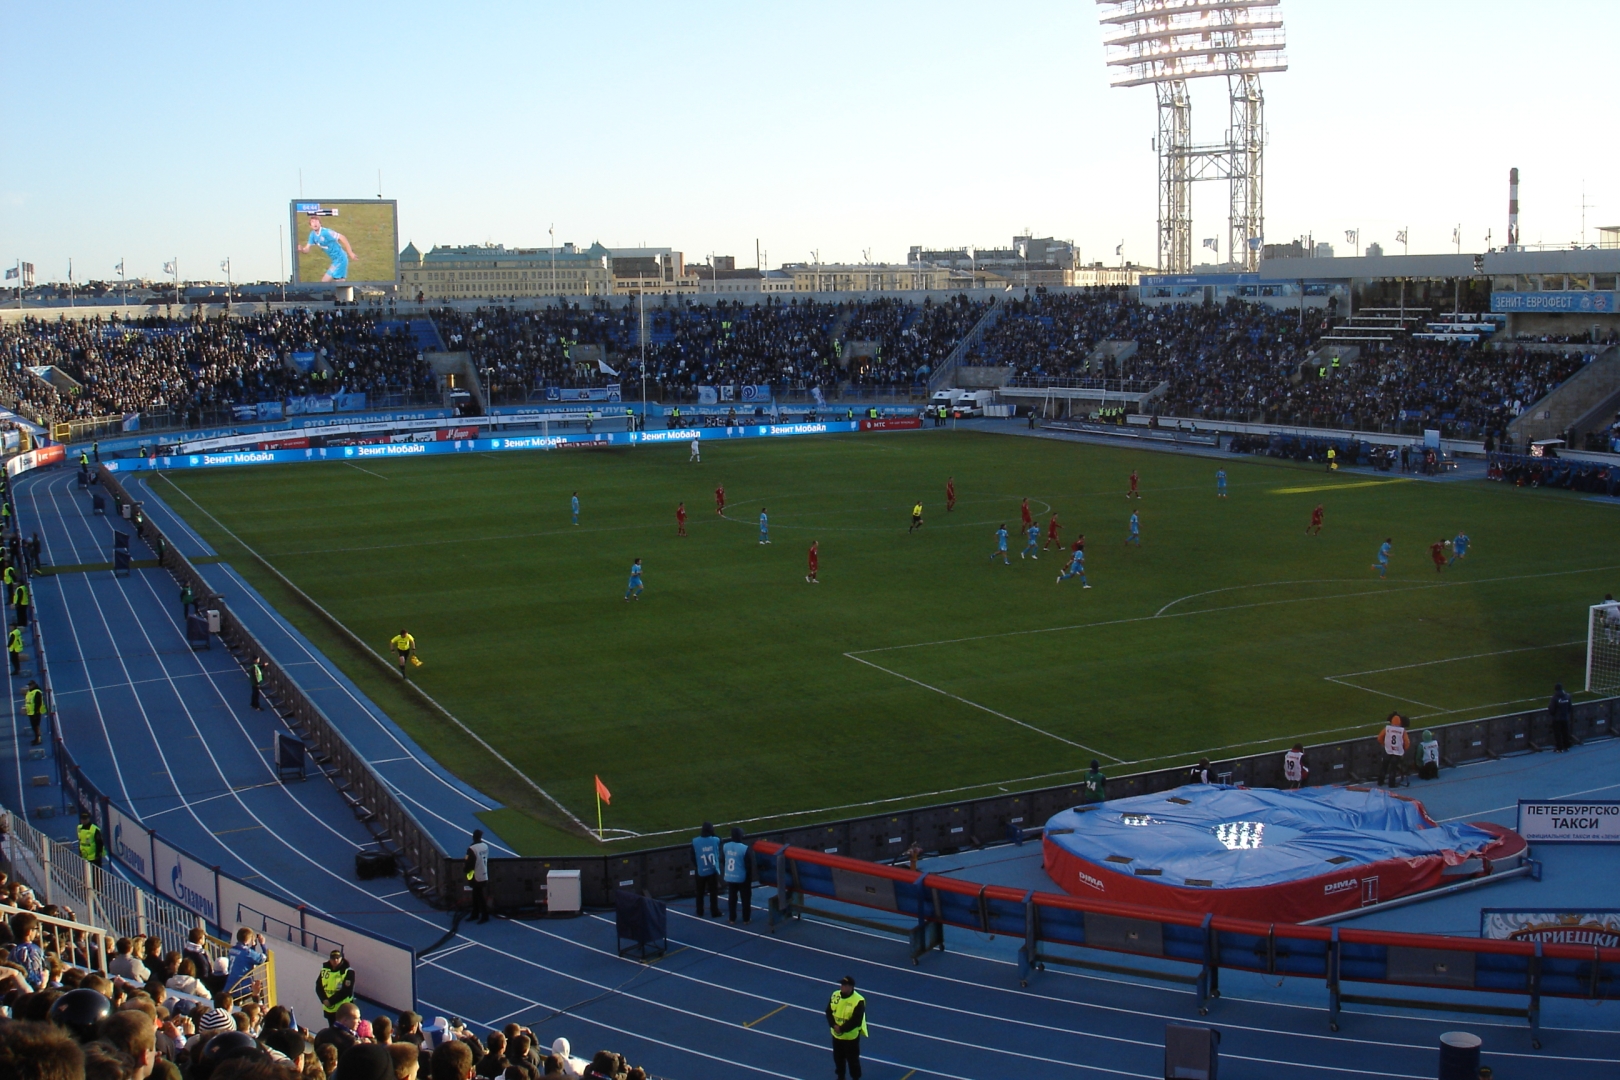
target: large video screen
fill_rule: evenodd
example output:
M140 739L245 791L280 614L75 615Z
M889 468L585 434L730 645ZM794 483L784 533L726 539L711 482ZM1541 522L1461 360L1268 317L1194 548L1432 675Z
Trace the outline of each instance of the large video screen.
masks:
M394 284L397 280L397 233L396 202L392 200L299 200L291 202L294 284L332 283L337 284Z

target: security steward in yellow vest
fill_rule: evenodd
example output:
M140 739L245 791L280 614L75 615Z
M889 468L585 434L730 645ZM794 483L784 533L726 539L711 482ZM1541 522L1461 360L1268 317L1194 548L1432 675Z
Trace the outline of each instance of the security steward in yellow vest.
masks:
M22 632L20 628L13 628L9 634L7 649L10 657L11 667L11 672L13 676L20 674L20 665L24 647L22 637Z
M79 823L76 831L80 855L87 861L100 865L105 853L104 837L101 828L93 822L89 814L81 812Z
M46 710L45 694L35 680L30 680L24 695L25 711L29 719L33 734L32 745L41 745L41 726Z
M316 991L321 1003L328 1027L334 1027L338 1009L346 1003L353 1002L355 974L339 949L334 949L330 952L328 961L322 965L317 974Z
M841 981L839 990L833 993L825 1015L831 1030L834 1065L838 1080L844 1080L847 1066L849 1080L860 1080L862 1073L860 1061L860 1038L867 1034L864 998L856 992L854 978L846 975Z
M15 626L26 627L28 624L30 600L28 586L24 583L18 583L12 590L12 603L16 611Z
M264 672L261 659L256 656L249 670L251 688L250 701L250 707L256 710L263 709L260 703L261 697L261 690L264 679Z

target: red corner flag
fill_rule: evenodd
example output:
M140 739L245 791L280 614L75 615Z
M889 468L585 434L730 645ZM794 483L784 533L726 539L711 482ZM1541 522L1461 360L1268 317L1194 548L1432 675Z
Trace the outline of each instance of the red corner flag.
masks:
M611 793L607 787L601 780L599 776L594 777L596 794L602 803L611 805Z

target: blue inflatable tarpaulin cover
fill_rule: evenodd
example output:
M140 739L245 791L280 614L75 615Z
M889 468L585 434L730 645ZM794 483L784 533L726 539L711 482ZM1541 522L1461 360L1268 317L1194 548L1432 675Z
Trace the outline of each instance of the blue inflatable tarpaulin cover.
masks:
M1189 784L1172 792L1132 797L1061 812L1048 821L1048 834L1061 827L1075 831L1051 837L1054 843L1090 861L1130 869L1141 865L1157 869L1164 884L1183 884L1188 878L1220 889L1272 885L1321 874L1346 862L1329 863L1338 858L1360 865L1451 851L1467 856L1496 839L1494 835L1468 824L1434 825L1417 801L1369 788L1319 787L1292 791ZM1130 857L1131 863L1109 862L1110 857Z
M1048 821L1043 842L1043 867L1056 884L1075 895L1125 903L1277 921L1302 922L1485 873L1524 854L1526 844L1514 832L1489 824L1434 824L1417 801L1372 787L1322 787L1291 791L1197 784L1061 811Z

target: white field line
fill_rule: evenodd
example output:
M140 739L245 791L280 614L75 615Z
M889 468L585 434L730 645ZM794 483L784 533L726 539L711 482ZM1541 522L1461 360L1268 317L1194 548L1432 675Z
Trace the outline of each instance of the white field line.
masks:
M847 657L865 665L999 718L1043 736L1117 763L1120 759L1075 741L1063 737L963 697L879 665L850 653L844 653Z
M346 461L343 463L348 465L352 468L375 477L386 480L391 478L362 467L351 462Z
M1413 584L1321 596L1303 597L1208 608L1195 611L1128 617L1085 623L1002 632L856 650L845 654L852 657L883 652L915 649L996 639L1145 622L1160 618L1178 618L1281 605L1444 588L1455 588L1512 581L1604 572L1620 569L1618 564L1591 568L1460 581L1443 581L1425 585ZM1262 582L1235 588L1262 588L1307 582ZM1166 608L1182 601L1202 594L1191 594L1171 602ZM1335 583L1349 579L1318 579L1322 583Z
M1524 652L1571 646L1585 643L1583 639L1573 641L1471 654L1434 660L1359 671L1324 677L1335 680L1350 678L1368 674L1374 674L1439 665Z
M505 766L527 786L542 796L585 834L591 834L589 827L565 805L538 784L486 741L424 691L417 687L417 691L441 713L469 737ZM339 626L347 626L334 618L256 551L222 523L211 513L171 480L170 485L180 493L211 521L285 584ZM349 631L350 637L373 655L387 668L388 662L366 643Z

